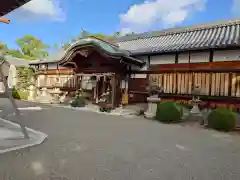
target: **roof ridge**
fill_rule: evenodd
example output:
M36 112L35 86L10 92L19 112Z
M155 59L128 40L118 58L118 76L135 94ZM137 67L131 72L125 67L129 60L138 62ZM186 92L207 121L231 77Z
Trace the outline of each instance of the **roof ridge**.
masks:
M176 34L182 33L189 32L197 31L210 29L222 27L236 25L240 24L240 19L235 19L233 20L223 21L219 22L219 21L211 23L205 23L197 24L189 26L185 26L176 28L165 29L157 31L148 32L127 36L123 36L122 38L116 39L116 43L120 42L129 41L140 39L145 39L149 38L162 36ZM126 39L130 38L129 39L129 40Z

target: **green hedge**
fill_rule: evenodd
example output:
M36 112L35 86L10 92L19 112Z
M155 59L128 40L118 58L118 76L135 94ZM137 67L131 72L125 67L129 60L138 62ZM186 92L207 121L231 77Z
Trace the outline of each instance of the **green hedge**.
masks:
M20 91L14 88L12 90L12 95L14 99L16 99L21 100L19 99L27 100L28 96L28 92L26 91Z
M18 91L19 95L20 95L20 99L27 100L28 98L29 93L26 91Z
M236 114L232 111L228 109L224 108L217 108L210 113L208 117L208 127L221 131L229 132L230 131L234 130L236 122Z
M84 107L86 104L86 99L82 96L78 96L76 97L75 98L72 102L71 105L73 107Z
M178 103L171 101L165 101L167 102L158 103L157 107L156 116L156 120L167 123L173 123L180 122L183 115L183 110L182 106Z
M12 90L12 95L14 99L16 99L20 100L22 98L20 96L19 91L14 88Z

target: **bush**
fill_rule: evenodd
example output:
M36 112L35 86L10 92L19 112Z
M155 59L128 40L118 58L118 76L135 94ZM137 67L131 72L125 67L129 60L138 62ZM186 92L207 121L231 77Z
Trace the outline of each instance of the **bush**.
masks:
M229 132L235 128L236 118L236 114L230 110L225 108L217 108L210 113L208 117L208 127L221 131Z
M19 94L18 89L17 91L14 87L12 90L12 95L14 99L16 99L20 100L21 98Z
M18 93L20 97L20 99L27 100L28 98L28 92L26 91L18 91Z
M156 116L156 120L167 123L173 123L180 122L183 115L183 110L182 106L172 101L165 101L167 102L158 103L157 108Z
M76 96L78 97L74 97L76 98L72 101L71 106L74 107L84 107L86 105L86 101L84 97L82 96Z
M15 88L13 88L12 91L12 95L14 99L22 100L21 99L27 100L28 96L28 92L26 91L20 91Z

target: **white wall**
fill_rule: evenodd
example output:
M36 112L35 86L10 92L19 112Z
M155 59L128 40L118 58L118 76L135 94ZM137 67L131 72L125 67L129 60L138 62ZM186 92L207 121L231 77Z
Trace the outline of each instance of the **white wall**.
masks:
M48 64L48 69L57 69L57 64Z
M4 62L1 66L1 70L4 75L4 76L8 76L9 75L9 71L10 65L8 63Z
M189 53L179 53L178 58L178 63L189 63Z
M175 62L175 54L171 55L163 55L151 56L150 59L150 65L165 64L174 64Z
M49 64L48 65L48 69L57 69L57 64L51 64L53 63ZM65 69L65 67L59 66L59 69Z
M240 50L226 50L224 51L214 51L213 60L213 61L217 62L215 61L233 61L240 60Z
M9 88L12 88L17 85L17 73L18 75L16 67L14 65L10 65L8 76L7 81Z
M190 55L190 63L196 63L205 62L209 62L210 52L191 52Z
M187 51L186 53L179 53L178 59L178 63L189 63L189 54L190 56L190 63L194 63L209 62L209 60L210 52L191 52L190 55Z

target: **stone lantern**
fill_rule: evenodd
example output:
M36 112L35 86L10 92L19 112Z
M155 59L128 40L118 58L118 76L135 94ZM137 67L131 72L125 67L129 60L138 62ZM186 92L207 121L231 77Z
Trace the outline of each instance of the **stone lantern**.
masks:
M147 98L148 106L148 108L146 112L144 113L146 118L151 119L155 117L157 108L157 103L161 101L161 98L160 97L163 92L163 89L161 85L159 86L155 85L151 85L147 87L148 93L149 94Z
M196 84L198 85L195 85L192 91L192 100L190 102L193 106L192 111L191 109L191 113L196 114L200 113L199 106L199 105L201 102L200 98L201 90L200 85Z
M203 102L200 99L201 92L201 88L199 84L198 84L196 85L195 85L192 91L192 100L190 100L190 104L193 106L191 110L190 111L189 117L187 117L191 119L191 120L200 122L201 125L205 124L204 123L204 118L199 108L199 105Z
M31 77L29 88L29 92L28 99L30 101L34 101L36 97L37 92L35 78L33 77Z

